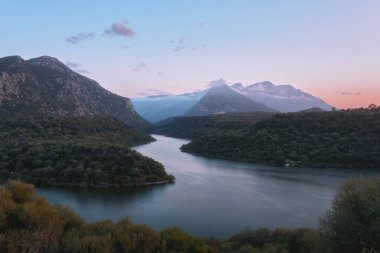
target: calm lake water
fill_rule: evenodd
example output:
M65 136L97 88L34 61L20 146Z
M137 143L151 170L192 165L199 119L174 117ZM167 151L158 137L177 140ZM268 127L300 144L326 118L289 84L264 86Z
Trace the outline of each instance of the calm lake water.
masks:
M155 135L156 142L137 147L136 150L164 164L168 172L177 178L174 184L118 190L95 190L51 188L39 188L38 193L50 202L70 206L88 221L95 221L107 219L117 220L127 216L135 223L148 225L157 230L167 227L177 226L190 233L200 236L214 236L225 238L247 227L255 228L263 226L272 228L279 227L293 228L298 227L317 227L318 218L322 216L331 205L331 201L337 188L348 178L360 176L364 177L373 176L375 172L368 170L312 169L272 167L204 158L184 153L179 150L180 146L189 141Z

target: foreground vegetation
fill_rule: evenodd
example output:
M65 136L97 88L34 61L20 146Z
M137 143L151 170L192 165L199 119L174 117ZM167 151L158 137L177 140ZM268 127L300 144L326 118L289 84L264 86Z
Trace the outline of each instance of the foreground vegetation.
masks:
M283 166L322 167L337 167L380 168L380 108L368 109L343 110L328 112L309 112L278 114L272 118L252 124L246 123L243 117L239 129L223 128L219 131L213 131L195 136L188 129L192 142L182 147L183 151L206 156L239 161Z
M79 117L4 119L0 119L0 182L4 182L9 179L20 179L37 185L67 185L89 187L118 187L134 185L142 185L166 182L170 182L175 179L166 173L163 165L130 149L131 145L146 143L154 140L150 136L126 125L114 118L106 117L85 116Z
M321 221L319 230L305 229L281 229L271 230L263 228L255 230L247 229L227 240L219 240L215 238L197 238L190 235L177 228L167 228L158 233L145 225L134 225L127 218L117 222L107 221L88 223L70 209L56 205L49 205L44 199L37 197L33 186L19 181L10 181L0 188L0 252L8 253L25 252L99 253L110 252L120 253L127 252L138 252L145 253L162 252L221 253L233 252L242 253L310 253L314 252L333 253L376 253L380 252L380 178L352 180L344 184L336 194L332 208Z

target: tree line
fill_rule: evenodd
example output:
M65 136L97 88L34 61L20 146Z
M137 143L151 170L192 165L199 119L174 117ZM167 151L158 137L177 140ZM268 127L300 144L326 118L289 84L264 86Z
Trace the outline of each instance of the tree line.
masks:
M204 116L194 116L184 117L186 116L170 118L156 124L153 133L160 134L172 137L190 139L195 139L201 136L209 135L221 131L237 131L248 126L252 126L258 122L273 117L276 113L260 112L250 112L246 113L231 113L219 114Z
M380 108L342 110L327 112L306 112L278 114L271 118L257 122L253 124L248 123L244 125L244 119L238 129L230 129L222 126L206 133L193 137L192 142L181 147L182 151L206 156L238 161L282 166L323 167L380 168Z

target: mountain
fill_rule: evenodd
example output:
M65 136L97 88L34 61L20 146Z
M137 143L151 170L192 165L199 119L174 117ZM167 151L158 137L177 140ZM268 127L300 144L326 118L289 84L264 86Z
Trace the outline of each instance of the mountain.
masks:
M308 108L318 107L324 110L331 110L332 106L328 104L321 99L297 89L290 85L275 85L269 81L265 81L247 86L246 87L239 83L230 86L237 92L269 107L280 112L295 112L310 109Z
M131 98L132 102L136 111L146 119L154 123L164 120L171 117L180 116L184 115L191 107L197 103L204 94L206 94L207 90L198 92L188 93L177 95L167 95L151 96L140 98Z
M130 99L114 94L103 88L95 81L81 75L73 71L55 58L46 56L25 60L18 56L10 56L8 57L0 58L0 117L60 116L105 115L114 117L134 127L141 129L147 129L151 127L150 123L143 119L134 109Z
M151 122L156 123L172 117L180 116L199 115L205 115L211 113L232 112L263 111L295 112L317 108L328 112L333 107L321 99L297 89L290 85L275 85L268 81L254 84L245 87L239 83L234 84L227 89L228 85L223 85L223 88L218 91L212 88L197 92L178 95L166 95L150 96L139 98L131 98L137 112ZM222 97L219 99L212 93L219 93ZM200 100L208 94L204 100ZM253 101L254 105L247 98ZM197 109L192 107L198 106Z
M236 92L230 87L226 85L221 85L210 88L204 96L193 106L189 110L185 115L188 116L200 116L205 115L225 113L234 112L275 112L263 104L256 102L245 96Z

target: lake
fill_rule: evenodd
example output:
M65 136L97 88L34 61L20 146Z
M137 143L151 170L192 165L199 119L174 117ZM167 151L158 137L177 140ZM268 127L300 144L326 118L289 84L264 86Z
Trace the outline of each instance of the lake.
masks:
M283 167L274 167L205 158L181 152L178 148L189 141L156 135L152 135L158 141L137 147L133 149L162 163L168 172L176 177L176 182L172 184L128 189L107 189L49 188L38 188L38 194L44 197L51 203L57 203L71 207L88 221L95 221L107 219L117 220L127 216L136 224L146 224L157 230L167 227L177 226L194 235L201 236L214 236L225 238L247 227L255 228L262 227L274 228L279 227L289 228L304 227L316 228L318 224L318 219L330 208L332 199L338 187L347 179L353 177L366 177L375 175L375 171L367 170L287 168Z

